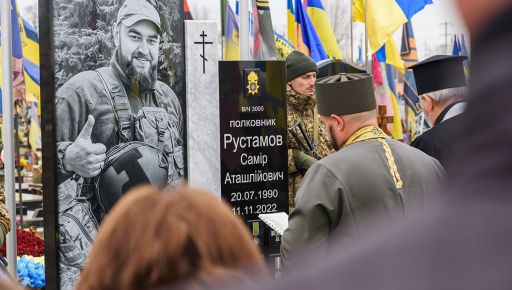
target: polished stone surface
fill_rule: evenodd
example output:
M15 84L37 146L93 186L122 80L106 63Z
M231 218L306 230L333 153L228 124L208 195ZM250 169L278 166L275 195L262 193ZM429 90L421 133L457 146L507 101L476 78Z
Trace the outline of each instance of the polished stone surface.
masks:
M210 21L185 21L186 86L187 146L187 162L188 180L190 184L207 188L217 196L221 197L220 152L219 115L219 97L218 58L217 23Z

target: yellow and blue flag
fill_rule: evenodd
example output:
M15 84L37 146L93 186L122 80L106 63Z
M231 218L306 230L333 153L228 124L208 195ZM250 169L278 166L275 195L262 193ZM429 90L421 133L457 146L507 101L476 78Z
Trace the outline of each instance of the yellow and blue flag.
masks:
M372 54L382 47L399 27L406 22L415 14L424 8L428 4L433 2L430 0L365 0L353 0L353 22L366 22L366 27L370 49ZM366 16L365 13L365 6L366 8Z
M13 91L14 99L25 99L25 88L23 66L23 55L21 37L21 31L23 31L23 24L18 21L21 17L18 11L16 2L15 0L11 0L11 26L12 54L12 62L13 84ZM1 91L1 82L0 85L0 97L2 96ZM2 73L0 71L0 81L2 77ZM0 68L1 66L1 56L0 58Z
M380 62L388 64L394 66L397 70L403 74L405 70L404 64L400 54L397 49L394 41L391 37L376 53L377 60Z
M464 69L467 78L469 74L469 70L470 56L469 54L466 46L464 34L461 34L460 43L459 41L460 51L461 49L460 55L466 56L467 58L467 59L463 61Z
M385 44L388 39L392 37L393 33L403 24L407 22L407 18L395 0L365 0L354 0L353 11L353 20L359 22L365 22L366 24L367 37L370 45L370 49L369 53L373 54Z
M431 4L432 4L432 0L396 0L397 3L400 7L407 19L409 20L417 13L423 9L426 5Z
M34 64L38 66L40 65L39 58L39 39L38 34L34 27L30 23L24 19L20 18L19 21L23 22L23 31L20 30L23 57Z
M295 10L293 4L293 0L288 0L287 3L287 22L288 30L287 28L289 42L290 42L294 48L297 43L297 32L295 18Z
M16 0L11 0L11 21L13 68L12 67L13 77L13 91L14 99L21 100L33 107L36 108L30 116L30 128L31 144L34 149L41 147L41 132L39 119L40 109L40 81L39 58L39 39L38 34L34 28L25 20L24 20L19 12ZM2 96L1 87L0 88L0 97ZM1 103L0 104L0 113L2 112ZM0 67L1 65L1 55L0 57ZM0 81L2 76L0 71Z
M240 60L239 32L239 27L236 15L235 14L229 4L227 2L226 16L225 39L225 45L224 60Z
M328 57L317 33L301 0L295 0L293 4L293 0L288 0L288 38L296 49L311 57L316 62L321 60L328 59Z
M27 20L21 19L23 23L23 32L20 31L22 45L24 74L25 82L26 98L28 102L36 102L40 105L40 80L39 57L39 39L38 34ZM40 111L40 106L38 106L38 107Z
M465 62L464 60L465 65L469 65L470 57L468 50L466 46L464 34L461 34L460 43L461 55L463 55L467 57L468 58Z
M393 138L399 140L403 139L403 130L401 117L395 80L395 73L394 68L391 64L386 64L385 69L386 67L386 76L387 80L388 92L391 102L393 111L393 123L391 131Z
M316 30L324 48L327 54L328 58L333 59L342 59L341 52L332 28L330 20L327 15L323 6L321 0L307 0L307 11L312 22Z

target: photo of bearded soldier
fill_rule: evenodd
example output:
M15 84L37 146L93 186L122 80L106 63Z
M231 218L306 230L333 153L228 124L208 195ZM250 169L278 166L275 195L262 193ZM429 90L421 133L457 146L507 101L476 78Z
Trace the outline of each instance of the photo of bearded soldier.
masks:
M58 219L60 236L59 257L61 273L61 289L71 289L87 259L88 253L100 222L120 196L130 188L141 183L149 183L161 187L180 183L184 174L183 145L183 118L180 103L173 90L166 84L158 80L159 45L162 32L160 17L155 7L145 0L126 0L119 9L117 19L112 28L115 50L108 66L76 74L57 90L55 99L56 113L56 122L58 202Z

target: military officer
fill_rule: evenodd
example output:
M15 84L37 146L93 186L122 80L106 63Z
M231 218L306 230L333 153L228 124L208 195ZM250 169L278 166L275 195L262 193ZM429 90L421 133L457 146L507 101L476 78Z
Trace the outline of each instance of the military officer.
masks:
M467 92L465 75L463 66L464 56L438 55L429 58L412 66L419 97L418 108L424 111L428 123L433 127L416 138L410 145L437 159L445 167L450 154L452 145L457 139L457 134L462 125L464 114L462 114L466 105L466 96Z
M295 208L289 216L289 226L284 233L282 239L281 252L286 262L292 263L296 255L306 248L316 255L323 255L329 246L329 237L336 230L343 240L369 232L369 218L376 218L382 221L391 221L394 216L400 216L409 212L420 206L443 179L445 172L437 160L416 149L392 139L379 129L376 122L376 101L374 96L372 75L364 74L340 74L320 79L316 84L318 113L327 130L328 135L333 147L338 151L315 163L307 172L295 198Z

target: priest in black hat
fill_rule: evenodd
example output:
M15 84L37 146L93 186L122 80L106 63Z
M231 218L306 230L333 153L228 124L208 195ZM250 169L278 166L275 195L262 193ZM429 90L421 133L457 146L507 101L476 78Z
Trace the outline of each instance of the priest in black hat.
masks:
M464 56L437 55L429 58L412 66L418 93L420 99L417 105L424 113L428 122L433 127L415 139L410 145L419 149L440 161L443 166L447 166L446 162L450 155L451 148L462 125L463 119L463 114L466 104L466 96L467 92L465 75L463 66Z
M414 148L389 138L377 125L376 102L374 94L372 75L363 73L341 74L320 79L316 82L317 106L321 121L325 124L327 135L337 152L322 159L309 168L298 191L295 199L296 207L289 215L289 226L282 236L281 252L286 262L290 263L307 248L321 257L329 247L329 239L335 230L345 240L370 232L369 221L375 219L386 222L414 210L415 206L421 206L444 178L444 170L437 160Z

